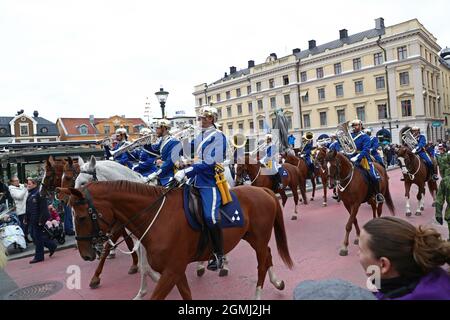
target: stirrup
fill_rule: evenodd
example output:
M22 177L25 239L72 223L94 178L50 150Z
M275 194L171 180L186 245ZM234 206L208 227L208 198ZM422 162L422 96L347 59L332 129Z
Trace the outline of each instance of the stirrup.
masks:
M385 199L383 195L380 193L378 193L375 197L375 199L377 203L377 204L384 203Z
M434 181L438 181L439 179L438 175L434 174L432 177L432 178Z
M224 260L222 255L218 255L214 253L213 255L213 259L210 260L208 264L207 269L211 271L216 271L220 269L223 269L224 264Z

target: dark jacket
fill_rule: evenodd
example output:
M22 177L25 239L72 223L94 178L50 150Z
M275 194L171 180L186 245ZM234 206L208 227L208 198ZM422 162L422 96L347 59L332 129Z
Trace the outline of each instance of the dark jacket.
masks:
M13 200L9 191L9 189L4 183L0 181L0 204L6 204L7 200L8 201L10 207L11 206L13 205Z
M49 214L47 201L45 197L41 196L39 191L39 187L29 190L29 192L26 203L26 216L28 223L33 225L42 224L42 225L50 218L50 214Z

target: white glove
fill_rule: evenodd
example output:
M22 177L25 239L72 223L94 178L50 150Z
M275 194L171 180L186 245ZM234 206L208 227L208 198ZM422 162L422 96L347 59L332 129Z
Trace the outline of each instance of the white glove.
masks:
M158 174L159 173L155 172L153 173L152 173L147 177L147 181L150 181L155 180L158 175Z
M354 156L356 157L352 157L351 160L353 163L357 161L358 160L358 156Z
M114 158L112 156L107 159L113 161L114 161Z
M178 183L182 182L186 175L185 170L180 170L175 174L174 178Z
M417 152L416 148L415 150L414 148L412 151L413 154L416 154Z
M306 155L302 154L301 153L300 158L305 158L305 156Z

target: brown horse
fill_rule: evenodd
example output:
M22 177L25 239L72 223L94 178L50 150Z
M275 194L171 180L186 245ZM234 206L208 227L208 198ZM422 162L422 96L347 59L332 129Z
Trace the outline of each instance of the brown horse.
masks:
M406 204L406 215L407 217L411 216L410 201L410 191L412 184L418 185L418 195L417 193L418 206L416 210L416 216L420 216L424 210L425 190L425 184L427 183L431 195L433 199L433 207L436 198L437 186L437 182L432 180L431 174L427 174L427 168L423 160L417 155L412 153L410 149L404 146L394 149L401 169L404 176L404 180Z
M61 180L63 173L64 166L63 159L54 159L53 156L49 156L44 165L44 174L41 185L42 185L41 194L51 198L55 195L56 188L61 186Z
M187 265L192 262L209 260L211 249L208 245L207 251L199 252L198 245L201 234L190 227L184 216L182 187L167 192L165 188L124 181L94 182L80 189L61 189L64 193L71 194L70 202L75 212L75 224L78 237L78 249L83 260L91 261L95 259L94 239L102 239L116 221L128 228L141 241L147 252L147 257L152 269L162 274L152 294L152 299L164 299L176 285L183 299L191 299L191 294L185 273ZM224 246L225 254L230 251L244 238L256 252L258 263L258 278L256 290L256 298L260 298L267 270L271 281L278 290L284 289L284 281L277 281L272 269L272 256L268 245L273 228L279 254L286 265L291 269L293 264L289 253L283 218L283 213L279 201L271 190L249 186L243 186L232 189L236 194L244 213L245 223L243 227L223 230Z
M355 167L351 161L344 155L335 151L329 151L325 159L328 171L328 177L332 183L338 187L339 196L344 204L350 216L346 225L346 233L344 241L339 253L342 256L348 256L349 235L352 229L352 225L355 226L357 237L354 244L359 244L360 229L357 220L357 213L362 203L368 202L372 208L374 218L382 216L383 203L377 205L373 194L369 195L370 190L369 185L365 180L361 171ZM383 167L375 162L375 167L381 176L380 191L384 196L388 207L393 216L395 214L395 210L389 189L389 177Z
M243 161L239 161L236 170L236 185L242 185L246 175L250 177L251 181L251 185L258 187L272 188L273 184L272 176L263 174L265 169L263 167L256 158L246 155ZM297 210L299 198L298 193L298 188L300 184L300 190L304 199L306 200L306 189L302 181L304 182L297 168L291 164L286 163L282 166L288 173L288 177L282 177L283 190L282 188L275 191L281 195L283 208L287 201L287 196L284 189L288 186L291 190L293 195L295 206L294 213L292 216L292 220L297 220L298 212Z

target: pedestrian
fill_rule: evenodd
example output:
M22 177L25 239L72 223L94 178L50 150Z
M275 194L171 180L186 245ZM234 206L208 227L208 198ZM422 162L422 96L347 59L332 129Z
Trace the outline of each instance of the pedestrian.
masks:
M20 182L17 176L13 176L10 180L10 185L8 188L12 198L15 204L15 210L20 222L20 225L22 229L27 243L33 242L28 237L29 232L28 231L28 225L24 225L24 221L26 209L26 202L28 194L28 191L24 184L20 184Z
M0 212L13 206L13 200L10 194L9 189L3 182L3 181L0 180Z
M288 137L288 143L291 148L294 148L295 146L295 141L296 139L294 135L292 134L291 133Z
M48 238L48 235L44 228L44 224L50 217L46 198L40 195L37 178L28 178L27 183L28 195L26 203L26 216L25 221L29 226L35 247L35 257L29 262L32 264L44 261L44 247L49 248L50 257L53 255L57 247L56 243Z
M362 266L368 275L373 275L374 268L378 270L379 278L374 280L378 290L375 294L378 299L383 300L450 300L450 274L441 267L450 263L450 243L442 239L440 233L433 228L424 226L417 227L404 220L393 217L384 217L372 220L365 225L361 231L359 244L360 248L359 258Z
M435 215L436 221L442 225L444 224L444 218L447 224L450 232L450 153L446 153L443 145L440 145L439 152L436 158L439 166L439 171L442 179L439 186L438 191L436 195L435 210ZM446 208L444 217L443 218L442 212L446 201L448 207ZM450 239L450 234L449 235L449 241Z

